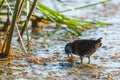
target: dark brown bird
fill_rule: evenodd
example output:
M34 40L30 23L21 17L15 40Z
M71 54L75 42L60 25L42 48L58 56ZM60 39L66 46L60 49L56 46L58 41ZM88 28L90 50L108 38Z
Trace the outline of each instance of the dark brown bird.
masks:
M65 50L65 51L67 54L69 58L69 53L72 57L72 53L80 56L81 62L82 64L83 60L82 62L84 56L85 56L89 59L88 63L90 64L90 56L102 45L101 40L103 38L100 38L96 40L90 40L84 39L80 40L76 40L67 44L66 43Z

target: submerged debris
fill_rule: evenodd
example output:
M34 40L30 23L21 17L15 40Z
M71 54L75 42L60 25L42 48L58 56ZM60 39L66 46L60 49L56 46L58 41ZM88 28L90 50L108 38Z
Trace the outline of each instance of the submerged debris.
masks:
M71 57L69 58L65 58L65 61L71 62L72 63L76 61L76 58L75 57Z
M30 58L29 57L28 62L38 64L46 65L45 60L44 62L43 58Z

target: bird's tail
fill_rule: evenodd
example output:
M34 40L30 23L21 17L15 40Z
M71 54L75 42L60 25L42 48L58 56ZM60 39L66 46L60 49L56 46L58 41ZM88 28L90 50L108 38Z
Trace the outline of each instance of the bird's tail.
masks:
M98 40L97 38L97 42L101 42L102 37L101 36Z

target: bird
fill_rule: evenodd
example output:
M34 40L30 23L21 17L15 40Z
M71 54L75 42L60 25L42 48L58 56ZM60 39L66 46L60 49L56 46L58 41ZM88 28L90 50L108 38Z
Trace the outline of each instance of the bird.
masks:
M68 56L68 58L70 54L72 58L72 54L75 54L80 56L81 62L82 64L83 62L83 57L85 57L85 55L88 59L88 64L90 64L90 56L94 53L95 53L97 49L101 47L102 43L101 44L102 37L100 37L100 38L96 40L86 39L75 40L75 41L67 43L65 46L65 52Z

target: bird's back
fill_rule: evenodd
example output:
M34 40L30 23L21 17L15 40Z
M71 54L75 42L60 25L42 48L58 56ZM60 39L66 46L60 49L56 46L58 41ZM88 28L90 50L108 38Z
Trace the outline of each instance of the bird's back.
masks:
M82 55L82 56L90 53L91 52L95 52L93 51L97 49L95 48L97 43L100 43L100 41L96 40L77 40L73 42L73 50L75 54Z

